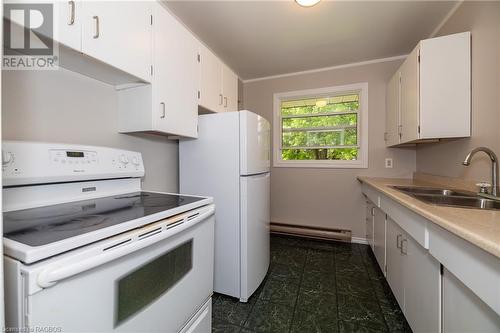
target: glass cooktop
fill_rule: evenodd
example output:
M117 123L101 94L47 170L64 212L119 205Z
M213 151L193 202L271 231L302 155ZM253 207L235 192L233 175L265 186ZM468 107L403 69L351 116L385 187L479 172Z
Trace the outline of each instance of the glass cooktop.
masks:
M196 197L148 192L135 192L122 195L113 196L48 206L22 210L7 212L3 214L4 228L4 237L31 246L41 246L101 229L192 203L205 199Z

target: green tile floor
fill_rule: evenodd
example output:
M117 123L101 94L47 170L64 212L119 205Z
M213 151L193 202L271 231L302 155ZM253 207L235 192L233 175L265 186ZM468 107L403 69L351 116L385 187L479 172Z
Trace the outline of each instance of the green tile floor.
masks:
M218 294L213 296L213 332L232 332L253 333L276 332L308 333L337 332L411 332L411 331L369 247L364 245L335 242L326 242L279 236L271 236L271 262L269 272L259 288L247 303L241 303L236 299Z

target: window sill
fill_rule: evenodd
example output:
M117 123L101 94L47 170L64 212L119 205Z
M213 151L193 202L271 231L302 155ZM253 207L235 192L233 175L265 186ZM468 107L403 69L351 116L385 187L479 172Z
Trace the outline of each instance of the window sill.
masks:
M338 162L326 162L312 161L308 162L302 161L274 161L273 167L284 168L319 168L342 169L364 169L368 168L368 163L363 161L352 161Z

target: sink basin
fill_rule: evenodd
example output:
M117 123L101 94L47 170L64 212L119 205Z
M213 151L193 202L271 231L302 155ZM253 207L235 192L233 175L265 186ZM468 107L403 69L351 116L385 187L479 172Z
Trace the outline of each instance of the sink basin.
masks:
M426 195L450 196L478 197L475 193L464 191L459 191L441 188L424 187L410 186L390 186L393 188L407 194Z
M466 208L471 208L493 210L500 210L500 201L491 200L479 197L463 197L455 196L433 195L419 195L417 194L412 196L428 204L447 206Z
M500 201L497 201L483 198L472 192L464 191L460 191L441 188L406 186L391 186L391 187L428 204L445 206L463 208L483 209L490 210L500 210Z

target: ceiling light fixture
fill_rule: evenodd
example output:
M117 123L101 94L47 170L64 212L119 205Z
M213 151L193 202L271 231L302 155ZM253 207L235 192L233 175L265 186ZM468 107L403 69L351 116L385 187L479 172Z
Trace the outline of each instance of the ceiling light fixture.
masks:
M303 7L311 7L315 5L321 1L319 0L295 0L297 4L298 4Z

